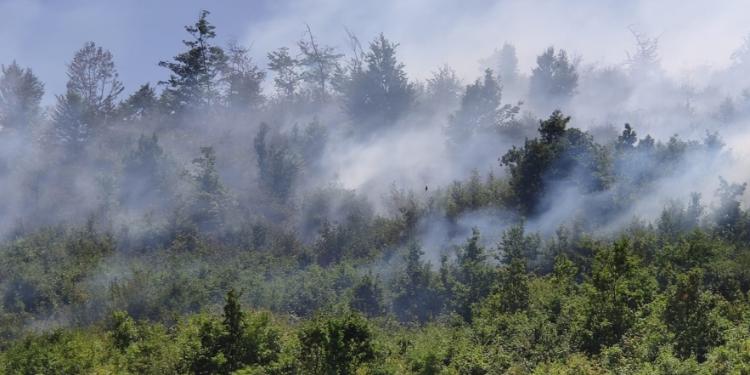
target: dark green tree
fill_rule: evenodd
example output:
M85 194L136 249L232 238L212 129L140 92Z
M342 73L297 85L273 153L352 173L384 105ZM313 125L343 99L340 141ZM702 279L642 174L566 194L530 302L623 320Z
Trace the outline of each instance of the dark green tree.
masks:
M112 338L115 348L116 348L122 351L126 350L130 345L138 339L138 331L134 320L124 311L117 311L112 314L111 333Z
M559 147L555 141L565 130L570 117L565 117L559 112L554 112L550 118L540 122L539 132L542 139L527 140L523 148L513 147L502 156L501 161L510 171L510 183L522 212L529 213L533 212L540 196L544 191L544 178L559 152Z
M644 267L640 258L632 252L630 241L621 238L611 247L601 248L596 252L590 276L585 285L589 310L586 319L585 328L587 332L584 342L585 349L591 353L598 353L601 348L612 345L620 341L622 337L633 325L639 317L643 307L654 299L657 289L656 279L648 268Z
M343 316L318 319L305 325L300 331L298 335L301 347L300 358L305 373L314 374L327 374L336 375L353 374L359 366L375 359L375 352L373 334L366 320L356 313L348 313Z
M362 277L352 290L352 298L350 304L351 308L360 312L366 316L371 317L382 315L385 311L383 293L379 278L369 273Z
M740 200L746 189L747 183L740 184L730 183L720 177L720 184L716 194L719 199L718 204L713 213L717 231L728 238L739 239L745 234L743 224L745 222L744 215L740 206Z
M238 369L242 364L242 356L245 355L243 345L243 341L245 334L245 327L244 314L238 300L239 295L233 288L227 294L222 323L226 331L221 344L223 352L227 360L226 365L230 371Z
M397 317L402 321L423 323L438 315L442 309L442 301L439 291L436 287L436 280L429 263L422 262L421 258L424 253L417 242L412 242L408 248L408 252L405 258L406 265L400 275L394 280L393 289L394 296L393 309Z
M501 98L502 88L491 70L487 68L483 80L478 79L472 84L467 86L460 103L460 108L451 116L447 130L448 135L453 143L462 144L469 140L478 132L497 131L500 126L513 118L520 110L519 106L501 105Z
M173 62L163 61L159 62L159 66L164 67L170 70L170 78L164 82L167 86L162 95L168 109L179 112L184 110L201 111L206 109L217 103L219 96L218 90L220 77L227 67L227 56L222 48L211 43L216 36L215 27L206 19L210 12L202 10L198 20L194 25L186 26L185 30L191 35L192 39L183 41L188 50L175 56Z
M503 312L514 312L528 308L530 294L528 282L527 265L535 258L540 246L540 240L538 236L529 236L525 235L523 226L514 226L503 233L499 248L505 266L501 275L501 283L499 286L500 299L501 307Z
M509 182L514 194L513 199L523 214L533 214L548 208L539 206L540 200L546 192L547 184L565 181L577 186L584 192L602 191L607 187L611 176L606 151L603 147L594 142L591 135L576 128L566 128L571 118L565 116L559 111L554 111L548 119L540 121L539 138L527 139L521 148L513 147L502 156L501 163L508 168L510 178Z
M120 103L117 114L119 119L129 122L136 122L144 120L155 114L158 110L159 102L154 88L149 84L144 84L135 92L126 99Z
M678 275L676 282L670 289L667 296L667 304L663 318L675 338L675 348L678 355L684 359L694 355L698 361L704 361L709 351L722 343L722 324L713 310L717 304L718 298L703 288L703 271L694 268L685 273Z
M198 374L229 374L250 365L259 366L267 366L277 359L281 350L280 343L280 335L278 329L273 326L267 314L263 313L250 316L243 311L239 301L239 294L232 288L227 294L222 318L220 322L211 317L207 317L199 322L197 342L198 346L191 353L187 353L190 372Z
M638 140L637 138L637 134L632 128L630 124L626 123L624 126L624 129L621 135L618 137L616 145L617 149L621 151L625 151L634 149L636 144Z
M415 91L413 85L408 81L403 63L398 62L396 58L396 49L399 45L388 40L381 33L370 45L369 50L364 57L364 66L360 68L354 68L350 73L349 80L343 86L343 91L346 111L358 127L374 127L392 124L410 109L415 99Z
M70 91L66 94L57 96L57 103L52 115L53 133L55 143L62 146L69 155L79 155L84 149L92 135L93 130L91 125L92 117L87 106L79 95L74 92Z
M451 301L452 310L457 312L467 322L472 322L472 312L474 305L489 295L494 279L493 269L487 262L487 255L483 246L479 243L480 237L478 229L474 228L471 236L457 255L456 265L446 270L447 264L443 265L441 272L444 276L445 288ZM447 278L445 272L450 272Z

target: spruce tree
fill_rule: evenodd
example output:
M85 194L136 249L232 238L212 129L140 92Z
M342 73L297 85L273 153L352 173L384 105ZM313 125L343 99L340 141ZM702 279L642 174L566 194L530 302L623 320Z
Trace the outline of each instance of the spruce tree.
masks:
M40 104L44 91L44 86L29 68L23 69L15 61L8 66L3 65L0 69L1 73L0 78L0 125L4 128L19 130L25 130L39 118L40 112Z
M173 61L160 61L159 65L170 70L170 77L165 83L167 87L163 94L165 103L170 110L180 112L187 110L198 111L209 109L219 101L219 81L222 73L227 67L227 56L222 48L211 43L216 36L215 28L207 19L210 12L202 10L195 24L184 27L193 39L182 41L188 50L175 56Z

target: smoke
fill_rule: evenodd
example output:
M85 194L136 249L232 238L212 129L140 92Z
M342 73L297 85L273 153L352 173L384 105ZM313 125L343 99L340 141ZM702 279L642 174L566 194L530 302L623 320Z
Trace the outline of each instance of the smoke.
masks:
M123 251L106 258L85 281L89 292L102 297L117 282L137 291L144 277L177 284L162 267L179 267L198 279L206 264L150 263L136 255L181 247L195 251L195 232L211 227L213 244L281 252L304 248L299 264L312 263L310 249L333 248L357 253L375 268L394 268L393 248L373 256L374 228L394 243L418 240L433 266L462 245L475 227L481 231L483 247L494 248L507 228L523 220L527 231L551 238L561 226L582 222L586 230L606 235L619 233L635 219L656 222L669 201L687 201L692 193L700 193L704 206L714 206L720 177L736 183L748 181L750 98L750 62L731 52L741 49L748 16L739 0L712 6L708 3L583 1L471 2L396 1L353 3L303 0L259 5L252 23L240 23L229 8L216 9L214 22L220 35L228 18L228 32L250 46L255 62L265 69L266 53L284 45L293 49L308 23L319 41L347 54L345 28L366 42L380 32L400 44L396 52L415 91L415 104L395 122L366 132L346 114L343 94L333 92L327 101L316 102L303 94L292 102L273 94L273 75L264 80L265 101L252 109L207 111L179 118L173 113L163 113L135 121L117 119L95 131L75 157L51 142L53 121L49 113L27 133L4 127L0 132L0 236L6 241L51 225L77 226L93 220L101 232L114 233ZM509 201L509 177L499 159L509 150L537 136L539 122L550 114L534 101L554 104L573 119L567 126L586 130L612 160L605 160L607 182L594 190L590 170L579 166L560 178L544 176L544 189L536 209L524 216ZM83 11L66 13L61 24L71 26L71 39L101 37L110 47L130 91L140 82L166 80L167 72L154 66L179 52L181 35L162 39L161 27L132 35L149 48L126 51L135 44L98 31L112 9L93 5ZM466 92L466 85L483 78L481 67L505 72L490 55L508 41L519 52L517 77L501 76L502 95L492 115L503 119L490 128L480 121L465 125L463 138L453 136L457 110L472 104L448 92L440 101L425 87L435 68L448 63L461 77L460 96ZM47 84L47 95L64 93L65 74L61 70L78 41L61 55L55 49L43 59L26 34L32 21L58 33L60 25L41 22L52 12L49 4L12 2L0 3L0 14L15 14L13 22L0 23L0 61L9 62L15 57L34 68ZM569 96L529 97L535 58L549 46L566 49L579 77ZM630 27L658 41L658 55L651 60L627 60L638 52ZM639 134L632 150L618 158L616 141L626 122ZM163 23L176 33L195 16L180 5L181 24ZM200 148L209 146L215 151L215 171L202 170L206 156ZM123 4L125 19L138 19L142 11ZM274 273L268 279L302 275L296 271ZM594 155L582 155L582 164L593 163ZM96 19L83 28L73 20ZM206 223L222 222L220 230ZM152 277L136 272L146 268ZM147 143L153 133L159 141Z

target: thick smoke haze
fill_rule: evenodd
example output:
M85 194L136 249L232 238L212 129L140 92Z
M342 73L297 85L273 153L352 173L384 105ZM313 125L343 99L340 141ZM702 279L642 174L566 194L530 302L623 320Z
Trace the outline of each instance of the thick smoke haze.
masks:
M209 2L61 2L0 0L0 60L4 86L24 89L0 93L0 238L8 243L47 229L54 234L75 228L105 236L103 248L111 249L78 280L91 299L78 307L93 321L109 309L124 308L140 297L127 294L146 286L164 294L159 285L198 284L202 277L238 258L260 255L284 259L262 270L230 270L255 282L260 291L247 297L254 305L305 316L314 310L303 301L291 307L272 289L285 278L295 280L351 259L357 273L374 272L390 282L407 247L419 243L433 268L457 259L460 247L478 230L481 244L495 251L509 229L522 225L542 243L554 243L566 232L608 239L640 225L666 227L679 217L684 228L715 225L735 203L746 205L743 182L750 181L750 38L750 8L742 2L564 1L370 1L264 1L223 3L205 14L199 9L215 7ZM34 294L0 275L0 293L12 300ZM75 313L63 308L45 316L41 310L27 313L64 324L71 322ZM215 291L232 283L228 276L204 297L215 302ZM190 259L161 257L162 252L196 255ZM549 269L551 254L541 254L539 262ZM84 73L99 68L93 80ZM161 313L138 310L144 317ZM197 302L183 309L200 310Z

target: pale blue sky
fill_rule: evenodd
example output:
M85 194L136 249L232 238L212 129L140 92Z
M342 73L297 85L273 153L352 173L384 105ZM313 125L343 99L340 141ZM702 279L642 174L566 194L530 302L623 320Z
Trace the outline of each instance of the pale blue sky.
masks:
M64 90L66 64L85 41L92 40L112 51L127 92L132 92L140 84L165 79L167 72L156 65L159 60L169 59L182 49L180 41L186 37L183 26L194 21L200 9L209 9L222 44L231 38L253 47L252 53L261 66L265 66L265 53L282 45L291 45L302 35L307 22L324 42L338 46L346 53L344 27L354 31L365 42L381 31L402 45L400 55L407 65L407 71L414 77L423 78L442 64L451 64L464 79L471 79L479 73L476 61L507 41L516 44L523 69L530 68L536 55L547 45L554 44L582 56L586 63L615 64L621 62L633 42L627 27L634 25L643 31L660 37L664 67L676 74L706 63L718 67L728 64L730 55L750 30L750 3L744 0L727 0L718 5L711 1L690 1L539 0L511 1L470 0L458 1L436 0L248 0L204 1L196 0L134 1L52 0L0 0L0 63L6 64L15 59L22 65L32 67L47 86L46 103Z

